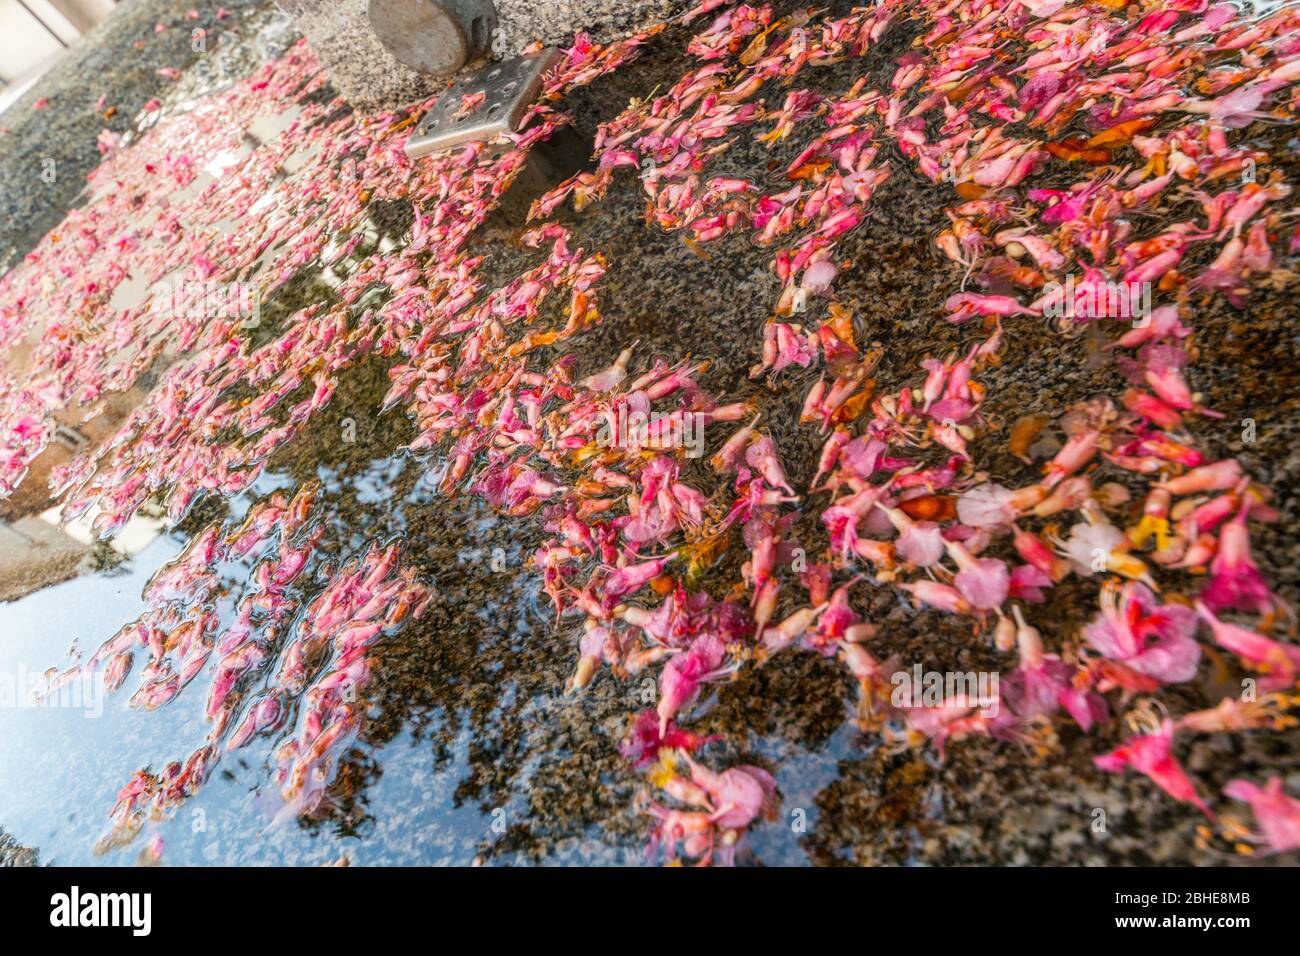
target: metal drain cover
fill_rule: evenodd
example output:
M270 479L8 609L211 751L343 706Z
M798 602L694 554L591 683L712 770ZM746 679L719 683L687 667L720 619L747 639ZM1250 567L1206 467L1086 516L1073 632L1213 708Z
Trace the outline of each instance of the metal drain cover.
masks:
M414 129L405 146L406 155L417 158L447 150L471 141L493 140L505 133L512 132L540 91L543 74L561 57L557 48L547 48L541 52L494 63L457 79L429 110Z

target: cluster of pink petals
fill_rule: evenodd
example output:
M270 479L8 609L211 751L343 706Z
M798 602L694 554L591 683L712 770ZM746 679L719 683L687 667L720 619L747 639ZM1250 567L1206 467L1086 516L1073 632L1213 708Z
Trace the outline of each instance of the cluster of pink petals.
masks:
M1271 777L1262 788L1245 780L1233 780L1223 789L1226 796L1248 803L1255 815L1263 840L1273 852L1280 853L1300 848L1300 801L1284 794L1281 777Z
M150 612L101 647L84 667L91 669L106 659L104 680L110 691L122 682L115 665L125 656L128 670L132 644L145 644L153 653L142 674L146 681L131 702L150 709L171 700L196 674L211 653L217 657L206 713L212 724L205 742L184 762L171 762L158 775L141 769L119 795L110 817L113 827L100 843L108 848L128 841L152 818L173 810L202 786L226 752L244 747L257 735L281 732L289 713L297 714L297 725L276 751L277 775L284 804L275 819L289 819L315 812L324 799L337 760L360 730L365 716L358 697L370 679L367 648L410 616L420 616L431 592L397 564L399 545L372 549L338 569L292 625L290 638L280 647L274 643L278 629L287 628L302 605L286 590L309 560L318 535L313 533L302 547L286 556L283 548L255 566L254 576L261 586L243 599L230 626L212 638L203 631L217 620L211 609L165 633L157 626L158 612ZM181 672L165 678L166 660L159 656L174 647L181 658ZM200 666L187 668L187 645L199 648ZM327 665L314 675L307 671L308 662L324 659ZM266 677L265 688L252 694L253 677ZM282 542L296 529L287 527Z
M1194 0L1159 3L1140 16L1091 4L958 0L886 1L837 16L778 18L770 7L706 1L676 22L711 16L687 47L701 65L599 127L594 166L535 202L520 242L535 264L490 289L466 245L537 144L569 120L553 108L560 94L626 64L661 26L608 46L576 37L504 153L473 146L411 165L401 152L402 116L341 116L310 102L284 135L190 199L171 198L262 109L285 106L320 83L313 58L301 46L234 89L110 152L92 180L99 192L0 283L0 346L39 329L31 380L0 387L0 491L14 487L47 440L54 413L133 386L161 359L171 367L111 439L57 474L69 516L99 506L98 531L110 533L155 495L179 518L203 494L233 495L249 488L271 456L328 406L343 372L369 355L391 360L385 408L399 407L417 426L409 451L435 459L442 488L476 493L507 515L540 513L548 536L532 557L559 620L579 619L573 689L658 667L659 703L636 718L623 750L667 796L642 801L668 857L730 863L745 829L776 806L770 774L746 764L716 773L688 756L712 740L675 724L707 704L707 686L794 646L842 659L860 684L864 717L943 745L968 734L1022 740L1062 712L1087 733L1109 721L1112 703L1197 676L1199 622L1272 691L1295 685L1300 650L1218 616L1226 612L1287 613L1250 557L1248 522L1279 517L1234 459L1212 461L1196 446L1188 425L1210 415L1190 383L1195 307L1181 288L1221 292L1238 307L1279 256L1269 239L1292 188L1264 154L1232 141L1243 120L1294 110L1299 14L1290 8L1252 19ZM291 735L276 752L287 815L311 812L323 803L337 755L361 728L349 695L368 680L365 650L427 596L386 548L336 572L284 644L239 635L289 619L285 584L301 572L316 541L290 527L270 549L275 510L306 511L271 499L240 528L206 532L153 582L154 608L103 655L106 682L121 685L136 645L152 648L140 704L164 704L218 652L210 710L217 729L190 761L129 782L112 816L122 831L198 784L219 752L281 727L290 696L305 696ZM794 488L757 402L726 401L706 389L707 363L639 359L632 345L609 367L580 378L578 354L559 350L596 327L606 259L549 216L571 197L579 209L603 196L623 170L639 172L651 224L705 244L738 233L775 250L770 264L780 286L751 377L819 367L799 418L825 438L807 500L817 495L827 545L791 582L803 489ZM900 388L876 391L879 351L860 346L850 312L834 299L838 241L865 221L896 153L927 178L959 186L937 247L965 272L943 315L977 333L947 357L927 357ZM977 463L991 425L986 381L1017 325L1053 313L1062 332L1098 318L1097 283L1154 284L1161 305L1109 343L1129 390L1071 406L1055 421L1064 438L1036 481L1004 485ZM879 629L852 605L853 587L894 587L924 607L961 617L1018 657L996 705L964 698L925 708L887 704L892 662L872 652ZM342 270L335 307L307 306L263 342L242 316L110 307L111 293L132 271L148 279L251 277L259 300L310 266ZM836 98L789 85L803 70L863 58L907 18L926 28L882 91L861 78ZM1053 654L1022 613L1068 577L1107 576L1098 617ZM1143 772L1173 797L1211 812L1173 756L1174 721L1096 760L1102 770ZM779 182L708 176L707 166L741 134L772 146L818 122ZM219 562L258 553L251 603L223 637L204 606ZM359 258L369 197L409 201L414 221L405 247ZM682 447L662 440L690 422L706 425L722 487L711 496L687 482ZM1290 798L1236 784L1273 847L1289 845ZM721 600L692 585L736 534L748 552L737 586ZM1199 204L1198 216L1137 240L1131 223L1184 193ZM1200 569L1209 571L1195 611L1153 589ZM245 702L238 689L275 655L275 690ZM1142 490L1137 521L1120 516L1131 492L1098 480L1106 468ZM1070 302L1039 291L1075 270L1089 285ZM1039 172L1084 170L1061 190L1028 186ZM281 180L285 158L313 151L303 176ZM312 683L301 663L323 652L331 666ZM1258 181L1223 189L1225 180L1259 166ZM1101 150L1120 165L1071 165ZM1092 139L1058 139L1076 119ZM625 430L629 411L658 422ZM1193 119L1155 125L1180 110Z
M1195 611L1183 605L1160 605L1149 587L1139 582L1131 582L1120 588L1109 586L1102 588L1101 615L1084 629L1084 637L1097 652L1135 671L1165 683L1178 683L1190 680L1196 672L1200 657L1200 648L1194 638L1197 623Z
M734 861L739 837L750 824L760 817L773 817L776 809L776 785L770 774L760 767L739 765L717 773L698 763L683 749L682 758L689 766L689 776L670 774L663 783L663 790L676 801L693 809L672 809L652 800L643 801L643 810L654 818L655 825L646 855L653 857L659 849L670 862L678 859L678 846L697 865L728 865Z
M1113 752L1095 758L1096 765L1103 770L1117 772L1130 768L1147 776L1175 800L1190 802L1208 816L1213 815L1204 801L1197 793L1194 784L1172 754L1172 745L1175 727L1171 721L1164 721L1156 733L1132 737Z

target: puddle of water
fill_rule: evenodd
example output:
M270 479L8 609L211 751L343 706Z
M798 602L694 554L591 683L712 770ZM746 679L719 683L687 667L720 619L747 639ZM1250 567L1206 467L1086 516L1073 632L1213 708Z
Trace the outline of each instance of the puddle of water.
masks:
M92 573L0 606L0 781L0 822L21 843L39 850L42 861L63 864L131 865L147 841L161 836L167 864L321 864L347 854L354 863L467 864L494 834L492 813L456 799L456 790L469 771L476 724L467 719L436 762L431 745L407 728L377 747L361 742L354 755L377 772L362 792L363 814L345 813L326 821L269 825L282 805L272 775L272 753L285 737L260 738L222 761L204 786L166 819L147 822L140 836L125 847L96 856L92 847L108 830L107 814L119 790L141 766L157 771L167 762L192 751L212 727L203 714L214 665L156 714L129 707L129 687L105 696L97 679L48 707L30 704L27 692L51 665L66 666L72 646L85 658L107 637L149 608L140 593L154 573L183 550L189 539L181 534L165 534L112 570ZM359 498L380 503L393 497L391 482L403 469L401 459L378 460L349 483ZM232 519L237 522L252 502L289 483L282 476L267 475L248 493L232 502ZM236 593L219 601L223 625L232 619ZM247 568L228 576L231 582L247 585ZM340 487L345 481L325 470L326 481ZM437 712L420 715L437 723Z

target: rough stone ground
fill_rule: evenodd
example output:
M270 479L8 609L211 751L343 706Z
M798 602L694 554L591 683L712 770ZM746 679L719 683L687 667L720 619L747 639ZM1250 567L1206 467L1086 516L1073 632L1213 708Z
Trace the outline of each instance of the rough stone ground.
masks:
M272 54L274 50L237 50L232 42L224 52L212 45L213 58L194 49L193 30L201 27L211 37L218 25L216 11L222 5L231 15L220 23L224 27L261 13L270 4L265 0L232 0L224 4L178 0L133 0L116 5L111 15L73 45L63 59L0 116L0 267L7 267L60 220L82 191L86 174L101 161L95 140L102 128L124 133L132 129L145 103L169 89L173 83L156 73L159 68L172 67L183 70L203 59L201 69L218 83L243 75L249 61ZM53 182L41 177L44 160L55 160ZM32 109L42 97L50 102L44 109ZM186 16L191 9L200 12L196 20ZM163 33L154 31L157 23L168 27ZM103 111L95 104L104 96Z
M524 808L501 838L485 838L478 855L554 863L609 859L610 848L634 855L646 829L630 808L641 781L615 752L640 690L603 676L578 700L560 694L574 661L575 624L556 626L532 575L518 566L541 538L537 522L497 520L477 502L424 498L395 510L390 503L412 492L421 470L405 466L392 482L390 502L361 499L347 480L328 500L345 518L330 528L334 546L404 533L409 552L439 591L429 614L378 651L371 723L340 774L334 824L364 837L372 817L366 791L383 772L367 751L410 727L438 766L466 728L472 736L471 768L456 793L467 806ZM1196 811L1166 798L1144 777L1101 774L1090 761L1116 741L1065 730L1041 752L983 740L953 744L942 762L933 752L887 752L852 722L856 690L843 668L806 654L789 653L721 688L699 708L691 729L727 734L726 756L766 765L776 773L784 794L783 819L750 835L751 859L769 863L866 864L1218 864L1239 862L1226 846L1198 844ZM796 487L806 485L815 464L817 436L793 423L811 377L789 374L772 390L747 378L777 285L765 267L770 254L735 236L706 247L707 259L643 224L643 198L632 176L622 176L606 200L570 218L577 246L605 251L611 267L598 292L605 323L580 341L583 373L605 366L627 342L640 338L639 355L709 358L706 386L732 400L752 397L763 405ZM1259 291L1241 313L1215 299L1197 318L1201 351L1192 382L1226 418L1196 426L1215 451L1231 451L1276 492L1283 521L1257 538L1257 556L1287 599L1300 600L1296 379L1300 349L1293 287ZM940 305L960 281L960 270L939 256L932 246L949 192L917 175L901 156L892 155L895 174L874 199L872 218L841 245L840 298L856 308L859 339L885 346L878 389L898 389L926 354L942 355L971 332L939 321ZM1033 473L1004 451L1009 423L1029 412L1051 413L1120 384L1115 368L1095 362L1095 341L1062 338L1042 324L1009 322L1005 363L984 378L991 396L986 409L1004 424L975 445L976 457L1011 483ZM382 364L354 370L322 419L272 464L306 478L324 464L348 479L384 468L412 431L398 413L372 414L387 382ZM933 669L996 669L999 658L960 621L910 610L891 591L863 586L854 594L881 626L881 650ZM1290 791L1300 790L1300 733L1200 737L1179 743L1178 754L1206 785L1218 789L1231 777L1283 773ZM584 140L632 97L669 85L687 68L681 33L659 37L640 60L568 98ZM1095 610L1094 589L1074 584L1032 617L1053 651ZM502 214L474 239L495 279L505 281L537 258L510 241L520 222ZM710 172L751 174L785 158L793 144L771 151L741 136ZM1180 711L1215 703L1239 675L1206 667L1209 677L1166 698ZM24 175L14 164L42 154L40 127L26 125L22 151L0 142L0 184ZM900 30L869 61L873 83L887 82L890 60L911 42ZM831 93L848 87L850 73L841 66L800 78ZM131 6L134 24L153 23L151 11L187 5L151 0ZM358 443L341 446L332 427L347 416L357 421ZM814 500L798 535L820 549ZM135 66L119 82L150 86L153 66ZM40 214L54 221L69 198L50 195ZM511 571L493 573L485 555L504 549ZM1241 446L1242 418L1258 421L1258 441ZM808 831L794 835L788 823L795 809L807 810ZM709 582L724 587L736 579L738 557ZM62 135L93 137L99 125L92 117ZM212 501L189 519L194 528L222 511ZM394 236L405 228L403 209L384 210ZM793 770L810 764L825 768L812 784ZM1106 810L1106 833L1091 831L1096 808ZM717 486L700 468L701 488Z
M498 38L496 49L512 56L536 38L549 45L567 45L576 32L584 31L598 41L605 42L663 21L693 5L694 0L497 0Z

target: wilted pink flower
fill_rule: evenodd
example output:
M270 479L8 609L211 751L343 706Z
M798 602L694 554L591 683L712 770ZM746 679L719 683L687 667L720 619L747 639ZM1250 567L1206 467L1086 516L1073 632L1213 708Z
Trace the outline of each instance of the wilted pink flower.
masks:
M1155 309L1144 321L1107 346L1107 348L1136 348L1149 342L1159 339L1177 337L1182 338L1190 334L1191 330L1180 323L1177 305L1166 305Z
M1147 383L1155 393L1171 406L1185 411L1192 407L1192 393L1183 377L1183 369L1187 364L1187 351L1176 345L1149 345L1139 352L1139 357L1147 369Z
M1093 725L1105 721L1109 714L1109 708L1104 697L1095 691L1072 686L1062 690L1059 696L1060 705L1065 708L1084 732L1089 732Z
M745 458L747 464L761 475L768 486L785 490L789 495L794 493L783 470L775 443L770 436L762 435L755 439L746 451Z
M803 632L802 642L804 647L828 657L835 656L841 642L850 629L861 621L861 617L853 609L849 601L850 590L862 577L858 576L836 588L821 612L815 629L810 627Z
M1194 785L1172 754L1173 722L1166 719L1156 734L1129 738L1121 746L1107 754L1094 758L1094 763L1102 770L1117 773L1129 767L1148 776L1163 790L1177 800L1192 803L1213 820L1213 815L1196 791Z
M660 732L660 720L655 711L647 708L638 714L628 735L619 748L620 754L633 762L634 766L640 768L657 760L660 749L671 748L693 751L720 737L716 736L704 736L680 729L670 721Z
M1248 505L1242 504L1235 519L1225 524L1220 531L1218 551L1210 567L1210 576L1201 592L1200 598L1211 611L1217 612L1227 609L1250 611L1262 614L1270 611L1274 601L1272 593L1251 557L1249 537L1246 521Z
M737 470L747 447L754 433L754 428L759 416L756 414L751 422L731 435L719 451L711 457L710 463L716 472L723 473L733 472Z
M898 554L906 561L918 567L932 567L941 560L945 552L945 544L941 528L937 523L929 521L916 521L900 510L878 505L900 532L896 544Z
M809 593L809 603L815 606L826 602L830 592L830 585L833 571L830 565L824 562L820 562L809 565L800 575L800 581Z
M1015 492L1000 485L991 482L974 487L957 498L957 514L962 523L975 527L997 527L1011 524L1017 515L1013 500Z
M763 349L763 362L751 369L751 377L758 377L765 370L770 368L772 376L794 363L806 369L817 356L817 349L809 340L808 336L797 330L795 326L780 322L771 322L764 328Z
M1109 581L1101 593L1101 614L1084 628L1084 635L1093 648L1108 658L1119 661L1135 671L1167 683L1177 683L1190 680L1195 674L1201 651L1194 638L1196 627L1194 611L1179 605L1160 605L1152 591L1141 582L1128 582L1120 587Z
M227 745L227 750L235 750L245 745L256 733L274 726L280 719L282 712L279 694L273 694L258 701L249 711L244 720L235 731Z
M975 293L956 293L948 298L945 303L945 308L948 312L948 320L955 323L963 322L976 315L984 315L1007 316L1021 314L1033 314L1031 310L1025 308L1016 300L1008 296L979 294Z
M810 293L818 295L825 294L829 290L834 279L838 272L837 265L828 259L822 259L813 263L805 270L802 280L802 287Z
M1010 585L1010 575L1005 562L995 558L976 558L961 541L945 540L945 547L960 569L954 578L954 584L975 609L989 610L997 608L1006 600Z
M1058 451L1046 468L1043 483L1047 488L1052 488L1085 466L1097 452L1101 434L1097 428L1087 428L1071 436Z
M715 773L687 756L693 782L707 793L713 808L712 819L718 826L730 829L739 829L747 826L760 815L770 814L775 808L776 783L768 772L760 768L748 765L730 768L720 773Z
M652 579L658 576L672 557L655 559L615 570L605 579L604 590L609 597L614 598L637 591Z
M120 688L128 675L133 661L133 654L129 651L121 651L110 658L103 675L103 685L106 692L113 692Z
M944 546L941 527L933 521L916 521L901 532L896 542L898 553L904 560L919 567L932 567L940 561L944 552Z
M1179 496L1208 491L1223 491L1234 487L1241 481L1243 474L1240 463L1235 459L1224 459L1214 463L1194 468L1176 477L1162 482L1161 486L1174 495Z
M769 655L784 649L803 637L816 621L819 614L825 609L825 605L800 608L792 613L776 626L765 628L761 636L762 649Z
M1224 795L1249 803L1257 821L1264 840L1274 852L1284 852L1300 848L1300 801L1285 795L1281 776L1274 776L1268 780L1263 788L1242 779L1232 780L1224 789Z
M1238 655L1251 666L1267 675L1260 685L1266 691L1283 689L1293 685L1300 670L1300 646L1280 643L1250 630L1224 622L1217 618L1203 602L1197 600L1196 609L1211 628L1216 643Z
M1013 525L1014 535L1013 544L1018 554L1030 565L1044 576L1049 584L1062 579L1069 574L1070 566L1060 558L1034 533Z
M1054 655L1041 658L1036 664L1023 661L1018 667L1001 681L1000 686L1002 697L1014 714L1024 719L1053 714L1060 708L1062 695L1071 689L1070 680L1074 669Z
M1026 564L1017 566L1011 571L1009 583L1009 596L1035 603L1041 603L1046 599L1042 589L1051 587L1054 583L1051 578L1034 566Z
M695 693L701 683L719 677L728 672L721 667L725 654L725 647L722 641L711 635L705 635L696 639L688 650L671 658L660 674L660 699L657 709L660 720L659 731L661 737L666 734L669 722Z
M967 614L972 610L972 606L966 597L957 588L926 579L917 581L899 583L898 587L909 592L919 601L931 607L951 613Z
M1001 606L1008 594L1010 583L1009 571L1003 561L993 558L977 558L967 567L958 572L953 582L976 609L993 609Z
M1127 545L1127 540L1123 532L1104 521L1085 521L1072 526L1070 536L1061 547L1061 553L1068 559L1073 570L1082 576L1090 576L1105 569L1108 556L1117 549Z
M992 700L970 699L961 692L951 701L935 707L917 706L906 707L904 712L909 728L922 734L931 740L942 756L947 741L970 735L988 735L1004 738L1013 738L1018 718L1007 708L1002 708L1000 695Z
M847 443L839 451L839 462L853 472L864 481L874 475L889 447L878 439L862 436Z

